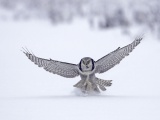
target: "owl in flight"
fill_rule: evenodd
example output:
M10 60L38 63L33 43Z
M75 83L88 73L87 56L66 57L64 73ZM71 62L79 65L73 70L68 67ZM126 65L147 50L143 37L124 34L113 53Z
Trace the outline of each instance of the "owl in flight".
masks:
M95 76L96 73L103 73L114 67L115 65L119 64L122 59L126 56L128 56L131 51L140 43L143 38L142 37L138 37L140 38L137 38L130 44L126 46L121 48L119 47L115 50L103 57L96 61L89 57L85 57L80 60L79 64L74 64L63 62L58 61L50 59L46 59L40 58L31 53L27 50L24 49L23 53L33 62L40 67L42 67L47 71L51 73L59 75L63 77L69 78L73 78L79 76L80 76L81 80L76 84L73 86L79 88L82 92L87 94L91 92L101 93L100 92L100 90L105 91L106 89L106 87L108 87L112 85L112 80L106 80L100 79Z

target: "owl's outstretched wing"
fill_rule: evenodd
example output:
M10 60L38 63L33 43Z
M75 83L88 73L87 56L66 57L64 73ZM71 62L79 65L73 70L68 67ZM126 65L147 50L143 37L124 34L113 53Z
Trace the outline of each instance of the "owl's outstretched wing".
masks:
M25 51L22 52L33 62L40 67L42 67L47 71L52 73L55 74L68 78L73 78L79 75L78 69L77 65L63 62L57 61L50 59L48 59L50 60L41 58L34 56L36 55L29 53L31 52Z
M133 49L140 43L143 38L142 37L138 37L140 38L137 38L130 44L122 48L120 48L120 47L115 50L112 52L108 54L100 59L96 61L95 66L96 66L95 71L97 73L102 73L107 71L112 68L116 65L120 63L120 62L124 57L129 55L130 51L131 53Z

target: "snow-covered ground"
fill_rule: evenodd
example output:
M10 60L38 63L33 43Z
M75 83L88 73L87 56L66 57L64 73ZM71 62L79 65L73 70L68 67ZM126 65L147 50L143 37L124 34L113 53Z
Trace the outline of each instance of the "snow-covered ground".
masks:
M75 90L72 86L80 80L79 77L71 79L64 78L57 75L54 75L36 66L30 61L27 58L21 51L22 47L26 47L36 55L43 58L50 58L57 60L74 63L79 63L80 59L87 56L91 57L96 60L119 47L122 47L132 42L137 35L144 31L137 32L137 28L132 28L133 36L127 36L123 34L120 29L113 29L100 31L95 29L90 29L87 23L82 20L77 20L72 24L64 24L56 26L52 26L50 23L43 21L14 22L12 21L8 22L2 21L0 23L0 97L0 120L160 120L160 54L160 43L158 40L148 33L145 34L145 38L139 46L127 57L118 65L114 68L103 74L97 74L97 76L104 79L113 80L113 84L106 92L102 92L102 95L83 97L75 95Z

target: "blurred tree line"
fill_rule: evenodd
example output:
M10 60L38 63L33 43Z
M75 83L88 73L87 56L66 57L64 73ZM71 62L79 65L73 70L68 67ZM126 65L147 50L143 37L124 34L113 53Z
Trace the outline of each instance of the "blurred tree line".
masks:
M125 0L0 0L0 19L6 19L11 18L16 20L23 19L29 19L34 18L47 19L51 21L51 22L55 24L63 22L71 22L74 18L78 17L82 17L87 19L91 27L97 27L103 29L117 27L123 27L123 28L134 25L144 25L148 27L151 31L156 31L159 35L160 31L160 4L159 0Z

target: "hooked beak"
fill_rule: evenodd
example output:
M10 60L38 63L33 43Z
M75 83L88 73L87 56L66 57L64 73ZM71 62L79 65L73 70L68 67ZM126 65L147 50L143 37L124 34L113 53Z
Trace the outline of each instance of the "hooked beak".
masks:
M86 68L90 68L87 66L86 64Z

